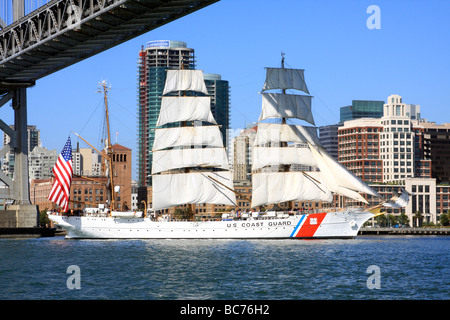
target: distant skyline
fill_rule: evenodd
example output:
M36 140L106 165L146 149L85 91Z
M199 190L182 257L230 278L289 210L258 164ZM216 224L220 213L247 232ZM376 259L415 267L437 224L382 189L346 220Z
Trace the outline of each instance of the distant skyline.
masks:
M450 0L412 0L380 1L351 0L335 1L327 0L311 1L281 0L276 2L251 0L223 0L65 69L37 81L33 88L28 89L28 124L37 126L41 133L42 146L60 153L69 134L74 147L79 140L81 147L88 147L70 131L75 131L98 148L101 135L99 123L103 117L103 96L96 91L99 81L107 80L111 88L109 94L112 143L116 142L133 150L133 178L136 173L137 117L138 101L137 64L140 47L153 40L181 40L196 51L197 68L207 73L218 73L231 84L231 128L237 131L258 120L261 106L260 91L265 79L265 67L280 67L281 52L286 53L286 67L305 69L305 78L313 98L313 112L317 126L339 123L339 107L350 105L353 100L386 100L390 94L402 95L404 103L421 105L421 117L439 123L450 122L450 18ZM373 15L366 10L370 5L376 5L380 11L379 29L369 29L366 22ZM0 118L8 124L13 124L13 111L7 104L0 108Z

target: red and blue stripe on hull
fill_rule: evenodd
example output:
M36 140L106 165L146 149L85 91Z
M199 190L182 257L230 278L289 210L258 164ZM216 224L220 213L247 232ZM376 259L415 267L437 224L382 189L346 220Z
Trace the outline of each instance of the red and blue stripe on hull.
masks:
M306 214L301 216L299 221L290 236L292 238L313 238L317 230L321 224L327 214L325 211L324 213Z

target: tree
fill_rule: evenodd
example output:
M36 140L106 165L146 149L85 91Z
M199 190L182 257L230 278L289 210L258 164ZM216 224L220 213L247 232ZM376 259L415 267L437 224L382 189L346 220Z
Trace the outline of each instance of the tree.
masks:
M376 220L378 225L382 227L385 227L387 224L387 218L385 214L383 214L378 216L377 215Z
M416 226L420 227L422 226L423 216L422 212L420 211L416 211L414 217L415 220L416 218Z
M175 218L178 219L184 220L189 219L190 215L189 213L189 209L187 208L176 208L174 214Z
M44 210L40 211L39 219L39 223L40 227L48 227L50 221L47 214L48 209L46 207Z
M442 226L448 226L449 224L449 214L450 216L449 212L445 213L442 213L440 216L440 222Z
M407 215L403 212L401 212L400 216L398 218L399 222L401 225L405 225L409 224L409 219Z
M397 224L398 222L397 217L392 214L389 214L388 217L388 225L386 226L390 227Z

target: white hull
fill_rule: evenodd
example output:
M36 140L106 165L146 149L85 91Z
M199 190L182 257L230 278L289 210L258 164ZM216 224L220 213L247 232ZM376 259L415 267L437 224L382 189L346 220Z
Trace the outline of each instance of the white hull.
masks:
M346 211L291 215L282 218L270 217L249 218L245 220L195 221L156 221L149 218L122 218L91 216L65 216L49 214L50 220L67 231L67 238L86 239L284 239L288 238L307 239L334 238L352 238L356 237L361 226L369 219L374 216L371 212L346 210Z

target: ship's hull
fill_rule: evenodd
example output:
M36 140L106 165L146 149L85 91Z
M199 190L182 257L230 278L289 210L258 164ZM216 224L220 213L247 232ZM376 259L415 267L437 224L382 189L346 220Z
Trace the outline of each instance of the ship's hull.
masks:
M67 238L82 239L285 239L289 238L296 239L322 239L329 238L350 239L356 237L361 226L369 219L374 216L371 212L361 211L352 211L329 212L306 214L290 215L285 217L249 218L245 220L193 221L155 221L149 218L138 218L134 219L107 217L83 216L66 216L49 214L50 220L67 231Z

